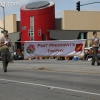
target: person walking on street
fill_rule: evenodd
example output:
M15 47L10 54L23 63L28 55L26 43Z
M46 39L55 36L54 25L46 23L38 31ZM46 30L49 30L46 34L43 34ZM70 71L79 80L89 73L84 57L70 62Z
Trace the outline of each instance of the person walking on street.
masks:
M5 35L1 38L0 39L0 43L1 51L1 55L2 59L3 67L4 72L8 72L7 71L8 64L10 60L10 56L9 47L11 46L10 41L10 40L7 36L7 32L5 30L3 35Z
M99 42L99 38L97 36L97 32L95 31L93 32L93 36L91 42L91 43L93 50L93 54L92 65L94 65L96 60L97 64L98 67L100 63L99 64L98 54L97 56L98 52Z

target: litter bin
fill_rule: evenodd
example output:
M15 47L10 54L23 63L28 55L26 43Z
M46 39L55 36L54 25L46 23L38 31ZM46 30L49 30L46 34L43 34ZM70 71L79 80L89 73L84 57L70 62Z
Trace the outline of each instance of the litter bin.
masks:
M78 61L80 59L76 56L74 56L74 61Z

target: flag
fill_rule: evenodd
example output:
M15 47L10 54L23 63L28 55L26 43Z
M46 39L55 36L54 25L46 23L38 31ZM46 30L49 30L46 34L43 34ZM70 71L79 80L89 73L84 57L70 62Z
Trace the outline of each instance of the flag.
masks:
M83 44L76 44L75 51L78 52L82 52L82 50Z

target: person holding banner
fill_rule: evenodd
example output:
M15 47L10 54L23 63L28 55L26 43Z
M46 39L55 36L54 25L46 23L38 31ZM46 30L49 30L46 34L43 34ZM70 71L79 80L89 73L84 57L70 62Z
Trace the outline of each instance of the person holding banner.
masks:
M97 36L97 32L95 31L93 32L93 36L91 42L91 43L93 50L93 54L92 65L94 65L96 60L97 64L98 67L100 65L98 57L97 53L98 54L99 41L99 38Z
M4 32L3 36L4 35L0 40L1 54L2 61L3 65L3 68L4 72L7 72L7 67L10 60L10 56L9 47L11 46L9 38L7 36L7 32L5 30Z

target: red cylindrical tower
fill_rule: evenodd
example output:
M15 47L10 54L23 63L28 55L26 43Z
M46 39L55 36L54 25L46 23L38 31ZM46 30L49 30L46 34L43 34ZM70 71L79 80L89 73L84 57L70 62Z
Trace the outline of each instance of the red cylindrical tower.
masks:
M20 12L21 22L20 27L21 25L21 41L40 41L44 39L45 40L50 40L50 32L49 34L48 30L55 29L55 4L53 2L43 1L37 1L39 2L34 2L26 5L22 7L21 6Z

